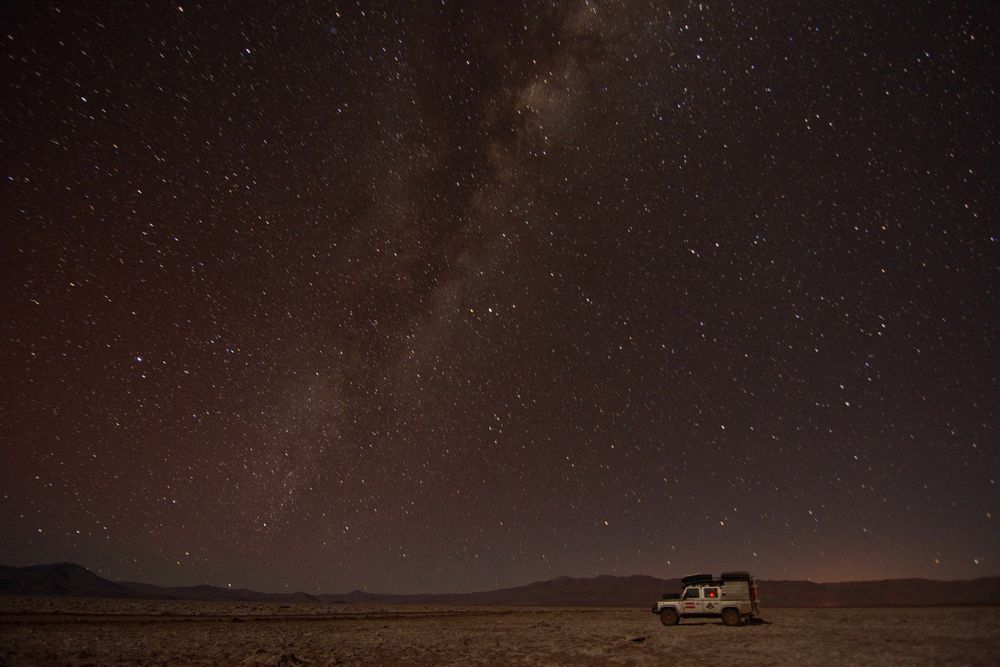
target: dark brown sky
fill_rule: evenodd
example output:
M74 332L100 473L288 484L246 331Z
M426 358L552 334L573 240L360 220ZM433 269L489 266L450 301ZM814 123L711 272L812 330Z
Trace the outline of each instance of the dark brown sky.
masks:
M739 567L769 578L969 577L1000 574L1000 332L998 9L987 2L840 2L704 3L662 2L464 3L428 3L7 3L3 9L2 206L0 326L0 563L77 562L110 577L163 584L228 583L265 590L469 591L565 575L645 573L662 577Z

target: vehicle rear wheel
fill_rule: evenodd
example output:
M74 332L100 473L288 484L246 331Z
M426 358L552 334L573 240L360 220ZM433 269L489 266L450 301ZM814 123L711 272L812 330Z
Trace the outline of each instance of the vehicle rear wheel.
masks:
M727 608L722 611L721 617L724 624L728 626L736 626L740 624L740 615L738 610L733 608Z
M676 611L669 609L664 609L659 613L661 622L665 626L669 626L678 625L680 618Z

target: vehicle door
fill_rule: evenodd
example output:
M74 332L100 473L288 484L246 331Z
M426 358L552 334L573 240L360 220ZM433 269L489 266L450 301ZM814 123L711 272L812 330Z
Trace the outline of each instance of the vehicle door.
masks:
M684 591L682 599L682 614L698 614L703 612L703 600L701 594L701 589L696 587L689 587Z
M712 613L716 614L720 613L721 593L719 587L705 587L703 590L702 606L705 613Z

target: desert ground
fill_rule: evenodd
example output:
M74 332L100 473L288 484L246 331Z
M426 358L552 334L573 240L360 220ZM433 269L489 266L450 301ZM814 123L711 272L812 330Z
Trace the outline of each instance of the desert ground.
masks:
M722 663L729 665L1000 665L1000 607L861 609L774 609L763 612L764 623L729 628L713 620L684 621L677 627L662 627L656 615L643 608L452 607L448 606L240 603L0 597L0 665L626 665L698 665Z

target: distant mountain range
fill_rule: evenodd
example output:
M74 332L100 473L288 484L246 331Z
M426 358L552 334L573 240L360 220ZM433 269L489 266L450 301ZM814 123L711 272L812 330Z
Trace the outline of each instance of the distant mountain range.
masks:
M0 566L0 594L113 598L168 599L199 601L233 601L395 604L518 605L557 606L650 606L665 593L681 591L680 579L662 579L640 575L622 577L606 575L590 578L561 577L513 588L462 594L393 595L354 591L349 593L312 595L305 593L275 594L205 585L189 587L164 587L141 583L109 581L78 565L63 563L23 567ZM962 581L944 581L920 579L903 579L857 582L824 583L772 580L759 581L763 607L820 607L1000 605L1000 576Z

